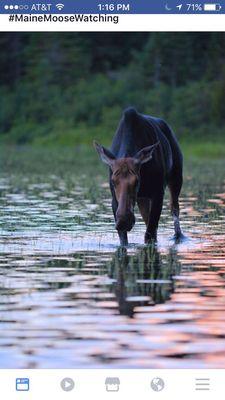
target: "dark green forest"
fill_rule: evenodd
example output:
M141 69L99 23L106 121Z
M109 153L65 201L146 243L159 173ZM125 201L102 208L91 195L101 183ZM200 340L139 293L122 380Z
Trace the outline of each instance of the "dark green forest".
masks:
M79 144L90 144L94 138L108 145L116 128L123 109L132 104L140 111L165 118L172 127L181 141L188 143L218 144L218 152L222 151L221 143L225 143L225 33L0 33L1 56L0 61L0 141L7 144L59 145L75 146Z

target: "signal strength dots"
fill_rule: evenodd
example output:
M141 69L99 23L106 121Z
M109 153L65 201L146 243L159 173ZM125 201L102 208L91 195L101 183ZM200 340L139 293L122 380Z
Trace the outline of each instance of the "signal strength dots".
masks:
M60 3L58 3L57 5L56 3L56 8L60 11L64 8L64 4Z
M19 6L17 5L5 5L4 8L6 10L18 10L19 8Z

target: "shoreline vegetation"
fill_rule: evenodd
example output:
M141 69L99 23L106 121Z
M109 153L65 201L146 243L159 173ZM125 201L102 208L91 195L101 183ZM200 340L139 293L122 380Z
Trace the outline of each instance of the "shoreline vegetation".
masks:
M0 147L18 146L18 150L28 146L40 148L76 148L86 146L91 148L94 139L109 147L124 108L134 106L140 112L165 119L173 129L187 157L224 157L225 129L225 109L224 104L225 82L225 33L210 32L152 33L76 33L7 33L0 34L1 57L0 68Z
M0 166L1 174L9 173L16 174L28 174L33 173L38 175L49 174L57 174L61 175L69 173L73 174L85 172L87 170L92 171L93 175L105 173L107 169L100 162L91 142L90 145L68 146L43 146L21 145L17 146L13 145L0 145ZM224 166L225 160L225 141L209 141L198 143L181 141L180 144L184 157L184 167L193 163L196 164L218 163Z

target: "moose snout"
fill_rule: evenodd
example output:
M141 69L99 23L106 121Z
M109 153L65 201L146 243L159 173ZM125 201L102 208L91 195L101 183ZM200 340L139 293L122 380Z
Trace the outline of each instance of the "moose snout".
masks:
M130 231L133 227L135 223L135 217L133 213L131 212L129 212L123 215L117 214L116 217L116 229L119 231Z

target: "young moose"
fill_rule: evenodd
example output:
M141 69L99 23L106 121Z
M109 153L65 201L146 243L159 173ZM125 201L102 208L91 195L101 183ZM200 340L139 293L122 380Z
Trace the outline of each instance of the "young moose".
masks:
M127 234L135 224L134 208L136 201L143 219L146 225L145 243L149 243L157 239L157 230L163 204L164 191L167 184L170 192L171 206L171 210L174 222L175 238L178 239L182 236L179 219L179 196L182 185L182 154L174 134L165 121L138 113L134 108L130 108L124 111L124 112L113 140L112 145L110 150L94 142L95 147L103 162L109 166L110 174L110 187L112 195L112 205L116 226L120 240L121 245L125 247L128 243Z

